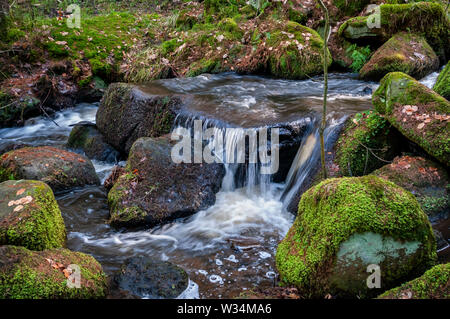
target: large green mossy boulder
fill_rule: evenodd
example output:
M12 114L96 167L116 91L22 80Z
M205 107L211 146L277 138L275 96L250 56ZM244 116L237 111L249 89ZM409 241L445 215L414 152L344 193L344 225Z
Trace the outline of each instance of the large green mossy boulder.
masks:
M354 116L348 119L335 147L336 151L335 162L339 168L339 174L343 176L359 176L367 174L378 168L382 167L388 161L392 160L401 151L402 138L397 131L387 120L375 112L371 111L365 111Z
M292 79L303 79L313 75L321 74L323 71L323 49L324 41L316 31L292 21L289 21L283 26L270 32L270 36L266 41L266 45L269 49L268 58L268 68L271 75L278 77ZM332 63L331 55L328 51L328 65Z
M443 70L441 71L433 88L434 91L442 96L448 100L450 100L450 63L447 63L447 64Z
M276 265L283 284L296 286L305 296L322 298L327 294L344 297L371 297L404 281L419 275L434 264L436 260L436 243L429 221L412 194L397 185L374 176L348 178L327 179L304 193L299 204L298 214L292 226L283 241L279 244L276 255ZM369 289L367 283L368 265L378 265L381 270L381 289Z
M368 16L360 16L352 18L343 23L339 29L339 35L351 41L358 42L365 42L369 41L381 44L385 42L395 34L401 31L407 31L423 35L442 61L446 61L450 53L450 47L448 44L450 25L449 20L442 5L438 3L428 2L418 2L420 3L400 4L382 4L379 8L379 13L375 12ZM379 21L379 28L377 25Z
M403 72L419 80L439 68L439 59L433 50L428 44L426 40L423 36L402 32L395 35L385 43L377 50L366 64L362 68L359 74L361 79L378 81L389 72Z
M49 186L40 181L22 180L16 181L6 181L0 184L0 245L14 245L23 246L29 249L38 250L63 247L66 241L66 232L64 222L59 208L52 191Z
M0 299L79 299L104 298L107 291L106 277L101 266L92 256L62 248L34 252L22 247L5 245L0 247ZM76 279L79 273L79 281ZM72 285L68 284L69 279Z
M372 101L375 108L379 113L383 114L386 119L406 137L420 146L429 154L445 165L450 167L450 102L433 91L406 74L399 72L393 72L386 75L381 81L379 87L373 95Z
M450 263L437 265L427 271L420 277L406 283L405 283L399 287L387 291L378 297L380 299L450 299Z

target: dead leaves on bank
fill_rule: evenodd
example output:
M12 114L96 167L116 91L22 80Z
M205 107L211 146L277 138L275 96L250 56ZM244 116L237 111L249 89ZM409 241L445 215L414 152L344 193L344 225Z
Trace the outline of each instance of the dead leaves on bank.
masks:
M417 129L422 130L426 125L430 123L434 120L436 120L440 122L445 121L450 121L450 115L439 114L435 112L432 114L421 113L417 111L419 111L419 107L415 105L404 105L401 111L404 116L402 122L406 122L409 120L414 120L418 122Z

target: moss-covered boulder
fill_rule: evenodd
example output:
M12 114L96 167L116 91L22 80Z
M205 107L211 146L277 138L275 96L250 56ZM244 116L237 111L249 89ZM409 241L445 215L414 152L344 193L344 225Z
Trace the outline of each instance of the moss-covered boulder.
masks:
M268 67L270 74L278 77L292 79L303 79L313 75L321 74L323 71L323 49L324 41L316 31L292 21L288 21L284 26L279 29L274 30L270 32L270 37L266 41L266 46L268 49ZM331 55L328 51L328 65L332 63Z
M115 184L108 194L108 202L110 209L110 223L115 226L132 226L153 225L166 223L177 218L189 216L214 204L215 200L215 194L219 191L224 173L223 164L215 164L175 163L171 156L172 148L175 144L168 135L157 138L141 138L136 141L131 149L125 169L127 173L120 176Z
M429 221L412 194L398 186L375 176L327 179L304 193L299 204L298 215L288 233L278 247L276 255L276 264L283 284L296 286L306 297L324 297L327 293L344 297L371 297L404 281L419 275L436 262L436 243ZM369 265L378 265L381 270L381 289L368 289L367 282Z
M76 299L103 298L107 293L106 278L101 266L92 256L62 248L34 252L22 247L5 245L0 247L0 298L5 299ZM76 278L80 275L79 282Z
M433 266L435 267L428 270L420 277L406 283L405 283L399 287L387 291L378 297L378 299L450 299L450 263Z
M359 176L367 174L376 169L381 167L398 155L401 149L400 145L402 141L402 137L398 133L385 118L373 111L367 111L358 114L348 119L342 132L335 146L336 154L334 161L339 167L339 174L343 176Z
M59 208L52 191L49 186L40 181L20 180L18 181L6 181L0 184L0 245L12 245L23 246L32 250L40 250L63 247L66 240L66 232L64 222Z
M424 36L430 45L441 59L441 61L446 61L450 53L450 47L448 44L450 23L443 7L440 3L428 2L417 2L419 3L399 4L382 4L379 8L379 13L375 12L367 16L360 16L352 18L343 23L339 29L339 35L351 41L363 43L369 42L382 44L395 34L401 31L406 31L416 33ZM380 23L378 28L377 22Z
M189 279L187 273L181 268L167 261L162 261L149 257L140 256L127 259L118 272L113 277L113 288L127 291L142 298L159 299L163 298L165 299L178 297L182 292L188 288Z
M69 136L67 144L68 147L78 149L82 149L86 155L90 158L98 160L110 162L114 163L120 158L120 154L111 146L106 142L103 136L97 129L95 124L90 122L82 122L75 124Z
M362 68L359 74L361 79L378 81L389 72L403 72L419 80L439 68L439 59L433 50L428 44L426 40L423 36L402 32L395 35L379 48Z
M48 146L40 147L26 147L11 151L4 154L0 157L0 181L24 179L33 180L39 180L48 184L56 192L63 191L75 187L79 187L87 185L98 185L100 182L93 165L91 161L84 156L57 148Z
M433 91L406 74L399 72L393 72L386 75L381 81L379 87L373 95L372 99L375 109L380 113L396 128L406 137L420 146L429 154L445 165L450 167L450 102Z
M443 70L441 71L433 88L434 91L442 96L448 100L450 100L450 63L447 63L447 64Z
M387 180L393 182L409 191L415 195L424 212L427 214L432 223L449 218L450 210L450 182L447 170L437 163L431 160L421 157L404 156L395 158L391 164L386 165L381 168L374 171L373 174Z
M171 129L175 115L174 109L182 103L179 97L172 97L170 93L166 91L160 91L157 87L153 87L154 91L149 93L134 85L122 83L115 83L110 85L101 101L99 108L96 115L96 124L98 129L104 136L107 142L118 150L122 152L128 153L132 145L138 138L143 136L156 137L169 133ZM151 87L146 88L151 91Z

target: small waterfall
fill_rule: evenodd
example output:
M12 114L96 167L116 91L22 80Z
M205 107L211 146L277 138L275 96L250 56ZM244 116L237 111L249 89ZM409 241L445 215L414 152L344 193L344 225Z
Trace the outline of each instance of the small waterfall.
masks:
M302 186L320 164L321 158L320 150L319 121L314 121L310 127L308 132L306 132L289 171L286 179L285 188L280 198L283 203L283 207L287 209L287 207L295 197ZM326 151L332 147L336 140L339 132L347 117L343 117L338 120L331 119L328 124L324 132L325 150Z
M203 146L208 145L213 151L217 161L224 164L226 173L223 179L221 191L233 191L239 188L245 187L247 195L251 196L256 194L260 195L264 195L270 186L271 179L271 175L262 172L262 167L267 167L271 165L269 151L274 151L278 146L278 138L275 139L271 134L271 128L266 127L258 128L244 128L232 127L221 121L195 116L183 114L178 114L175 121L173 132L178 132L182 129L188 129L195 140L203 139ZM196 127L195 122L201 119L201 137ZM261 160L261 157L265 158L264 164ZM263 135L268 137L262 138Z

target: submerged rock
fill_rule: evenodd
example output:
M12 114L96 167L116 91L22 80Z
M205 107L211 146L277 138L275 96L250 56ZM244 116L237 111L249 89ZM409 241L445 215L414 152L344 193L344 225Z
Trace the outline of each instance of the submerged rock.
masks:
M49 186L42 182L26 180L21 180L17 181L6 181L0 184L0 245L12 245L23 246L29 249L36 250L40 250L63 247L66 241L66 232L64 222L58 205L52 191Z
M34 252L22 247L5 245L0 247L0 298L5 299L80 299L103 298L107 292L106 278L101 266L92 256L77 252L73 252L63 248ZM77 280L73 281L78 272L80 275L79 288L68 286L68 281L72 279L72 285L78 284Z
M99 185L100 182L92 163L88 158L78 154L53 147L46 146L40 147L26 147L3 154L0 159L0 180L3 181L10 179L20 179L39 180L45 182L51 187L53 191L63 191L75 187L79 187L87 185Z
M88 122L82 122L75 124L70 134L67 144L68 147L75 148L79 148L83 150L87 157L98 160L110 162L115 163L120 158L120 154L111 146L106 142L103 136L97 129L94 123Z
M372 173L377 176L393 182L409 191L415 195L424 212L427 214L431 222L449 218L450 210L450 195L448 186L450 182L448 175L447 170L440 165L430 160L420 157L402 156L394 159L393 163L386 165Z
M162 299L175 298L180 295L183 291L187 289L189 280L186 272L181 268L169 262L156 260L153 258L140 256L131 258L125 261L119 272L114 275L113 280L113 285L112 289L118 289L127 291L133 294L144 298L157 299Z
M185 217L207 208L215 203L215 194L219 191L224 173L224 168L222 164L198 164L174 163L171 157L171 148L175 142L171 141L169 137L165 136L158 138L140 138L133 145L125 168L127 173L119 177L116 183L107 196L110 209L110 223L116 226L133 226L162 224L180 217Z
M405 283L399 287L389 290L378 297L378 299L450 299L450 263L437 265L428 270L420 277L406 283Z
M403 72L419 80L439 68L439 59L424 37L419 35L402 32L395 35L380 47L373 55L368 62L364 65L360 71L360 79L378 81L389 72Z
M395 128L393 128L389 122L378 114L372 111L366 111L348 119L344 129L339 138L335 147L336 151L336 156L334 162L339 166L339 174L343 176L361 176L369 173L376 169L381 167L400 153L402 146L402 138Z
M448 100L450 100L450 63L447 63L447 64L443 70L441 71L433 88L434 91L442 96Z
M299 204L298 213L293 225L278 247L276 255L276 263L282 283L295 286L307 297L324 297L327 293L344 297L370 297L395 286L400 282L421 274L436 262L436 243L429 221L412 194L398 186L375 176L364 176L351 178L327 179L304 193ZM367 285L368 265L378 265L381 269L381 289L369 289Z
M181 100L166 93L159 95L146 93L134 85L122 83L114 83L109 86L102 99L96 115L96 124L98 129L104 136L107 142L118 150L122 152L128 153L132 145L138 138L146 136L151 137L157 137L169 133L171 129L175 115L174 109L181 104Z
M450 167L450 102L404 73L398 72L393 72L386 75L381 81L379 87L373 95L372 101L375 108L379 113L383 114L386 119L406 137L417 144L429 154L445 165Z
M382 44L395 34L401 31L405 31L419 34L425 37L430 45L443 62L447 61L450 51L448 44L448 40L450 27L450 22L441 4L429 2L418 2L420 3L402 4L382 4L379 8L379 13L374 13L368 16L360 16L352 18L343 23L339 29L339 35L353 42L366 43L375 43ZM379 21L379 26L376 25Z

